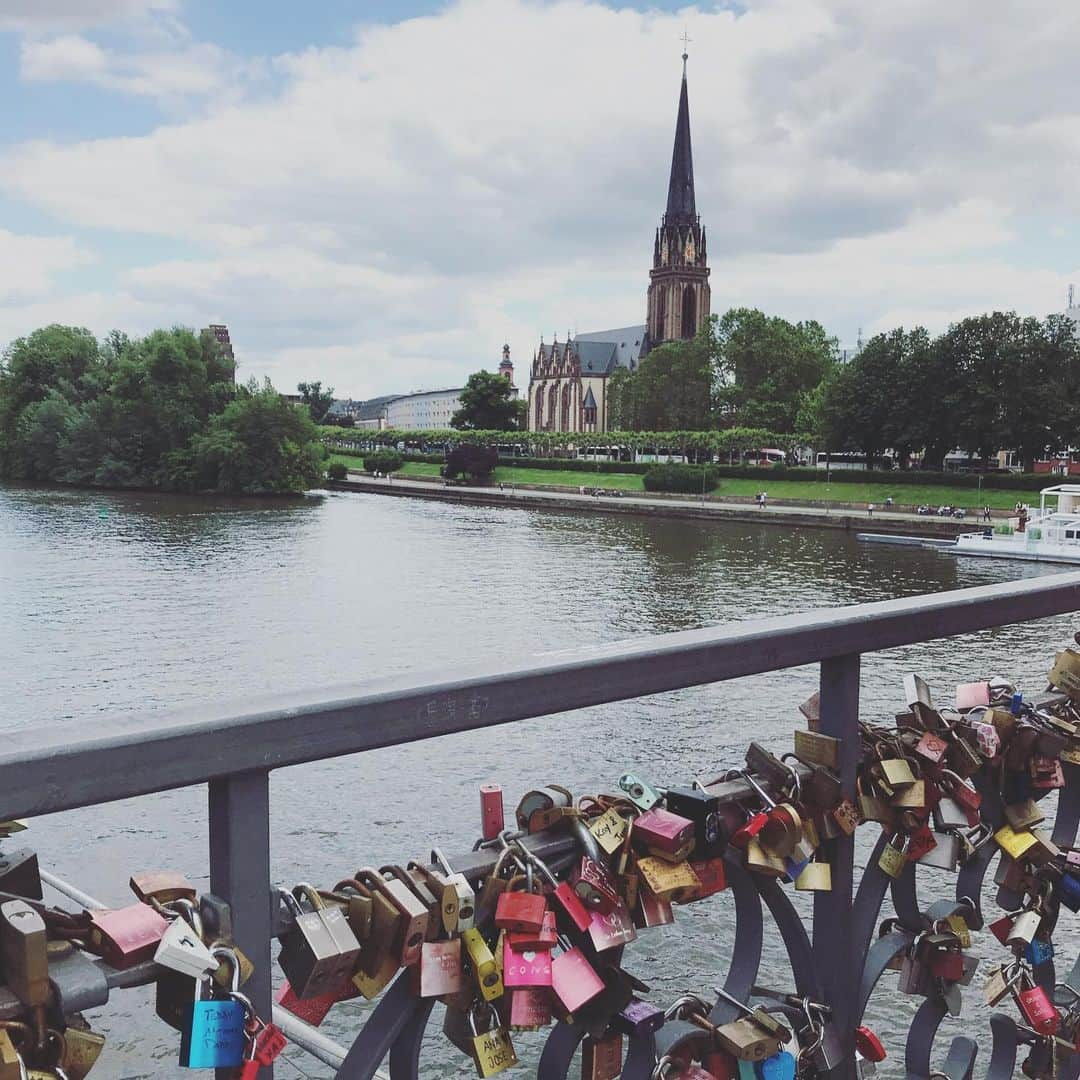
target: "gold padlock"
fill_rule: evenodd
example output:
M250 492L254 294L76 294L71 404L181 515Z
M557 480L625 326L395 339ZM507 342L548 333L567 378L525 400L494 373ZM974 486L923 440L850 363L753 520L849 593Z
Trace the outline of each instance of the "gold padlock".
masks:
M779 877L786 874L786 865L781 857L773 854L764 848L757 838L751 838L745 850L746 869L766 876Z
M906 865L906 856L903 847L897 846L898 833L886 843L878 860L878 865L887 875L893 878L899 878L903 872Z
M799 891L832 891L831 863L815 860L808 863L803 870L795 880L795 889Z
M479 1032L475 1015L477 1011L475 1007L469 1013L469 1024L472 1037L472 1045L474 1060L480 1077L484 1078L498 1074L518 1063L517 1057L508 1033L500 1024L484 1032ZM495 1019L494 1010L489 1010Z
M701 881L688 863L672 864L651 855L637 859L637 869L649 889L661 900L678 903L694 896L701 886Z
M907 759L902 758L884 758L879 763L882 776L889 787L896 791L912 785L916 782L916 778Z
M1030 830L1015 830L1009 825L1003 825L994 835L994 839L1005 852L1013 859L1019 859L1036 846L1038 841Z

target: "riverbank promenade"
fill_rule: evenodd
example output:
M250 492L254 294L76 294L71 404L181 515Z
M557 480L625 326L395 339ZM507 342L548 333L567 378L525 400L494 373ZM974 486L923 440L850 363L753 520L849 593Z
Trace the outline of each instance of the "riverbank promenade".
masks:
M703 497L660 495L595 494L538 487L483 485L446 485L441 481L427 481L411 478L377 478L362 472L350 471L346 480L328 482L329 489L442 500L477 505L511 505L550 509L741 522L754 522L777 526L823 528L920 536L931 538L951 538L980 527L974 516L961 520L926 516L907 512L874 510L872 515L863 509L817 506L770 504L763 508L751 503Z

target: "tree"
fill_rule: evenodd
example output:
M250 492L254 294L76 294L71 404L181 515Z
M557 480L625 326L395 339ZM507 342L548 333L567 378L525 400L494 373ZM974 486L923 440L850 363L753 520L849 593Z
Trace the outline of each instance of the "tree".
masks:
M447 454L446 463L442 469L442 475L448 479L454 479L458 476L464 474L475 480L489 476L497 466L498 454L494 447L481 446L473 443L461 443Z
M516 401L510 381L505 376L481 370L470 375L460 395L460 406L450 421L453 428L464 430L517 430L524 426L525 412L528 403Z
M693 339L665 343L650 351L633 373L619 367L608 380L608 426L610 430L697 431L709 429L711 421L711 397L715 356L711 323L706 322Z
M170 474L175 486L193 490L211 490L233 494L283 494L300 493L322 482L326 452L319 440L317 429L307 412L286 402L267 380L261 387L252 379L225 409L211 420L206 431L193 437L190 446L170 456Z
M296 386L302 397L302 403L308 407L311 419L317 424L324 423L327 414L334 401L334 387L329 387L323 392L321 381L301 382Z
M800 408L835 363L838 343L815 321L792 323L754 309L730 309L715 325L716 354L715 366L716 402L723 425L757 427L788 433L795 432Z

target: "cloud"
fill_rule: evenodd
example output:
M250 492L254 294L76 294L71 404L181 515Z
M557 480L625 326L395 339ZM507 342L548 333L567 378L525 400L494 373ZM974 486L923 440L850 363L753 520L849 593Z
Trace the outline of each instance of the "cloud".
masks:
M122 19L172 12L177 8L176 0L4 0L0 7L0 30L14 30L28 32L83 28L107 23Z
M576 0L463 0L435 15L357 28L352 43L275 57L248 79L215 83L228 64L216 45L184 42L175 68L152 61L160 47L117 54L74 32L24 43L24 78L74 77L138 94L200 100L147 134L61 144L44 138L12 148L0 158L0 188L67 225L181 242L197 251L191 258L130 267L117 284L143 314L173 303L178 316L229 321L252 363L288 381L323 374L347 393L387 391L496 363L502 340L510 340L520 370L540 333L623 325L642 319L654 228L663 208L678 86L678 36L691 26L690 95L699 209L709 234L715 311L746 302L796 318L815 317L845 336L901 317L930 324L996 305L1046 312L1059 305L1068 269L1031 249L1030 236L1075 223L1075 192L1080 185L1080 103L1074 103L1072 70L1080 42L1080 7L1044 0L998 9L992 21L974 0L884 6L859 0L754 0L739 11L640 12Z
M16 234L0 228L0 308L18 301L33 299L49 291L59 275L93 261L93 256L71 236L48 237Z

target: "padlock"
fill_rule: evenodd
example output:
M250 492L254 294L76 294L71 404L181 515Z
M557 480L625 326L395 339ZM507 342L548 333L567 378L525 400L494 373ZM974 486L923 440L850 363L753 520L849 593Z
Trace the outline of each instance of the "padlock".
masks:
M622 1070L623 1048L623 1035L618 1032L611 1032L598 1038L587 1036L582 1044L581 1076L583 1080L617 1080Z
M1035 937L1023 950L1023 959L1034 967L1047 963L1054 957L1054 946L1052 941Z
M578 946L566 947L563 952L552 958L552 992L568 1013L573 1014L604 991L605 985Z
M774 854L763 846L758 839L754 838L747 845L745 855L745 863L748 870L770 877L783 877L787 872L787 866L782 858Z
M461 937L473 975L481 994L486 1001L494 1000L503 995L503 980L494 954L479 929L473 928L462 933Z
M39 865L36 852L30 849L18 849L0 854L0 890L18 897L41 900L43 896Z
M724 847L724 837L719 814L719 798L698 785L690 788L672 788L667 790L664 797L667 809L694 822L694 855L696 859L706 859L721 855Z
M899 878L907 864L905 853L906 841L898 834L894 834L883 848L878 860L879 867L889 876L893 878Z
M804 731L797 728L794 732L794 754L801 761L811 766L819 765L835 771L839 768L839 756L840 740L836 738L813 731Z
M889 826L895 819L895 813L891 807L870 790L869 781L865 781L861 771L857 778L856 791L856 800L861 818L866 821L874 821Z
M908 842L905 851L905 858L910 862L917 862L937 847L939 835L933 832L927 825L923 824L912 830L908 837Z
M725 1024L718 1025L715 1030L716 1038L722 1048L741 1061L760 1061L774 1053L780 1048L778 1039L749 1018L740 1018Z
M983 988L984 998L988 1007L995 1007L1006 997L1012 985L1019 976L1019 972L1011 973L999 964L990 974L984 983Z
M680 851L688 846L692 848L695 838L695 829L693 821L669 810L657 806L640 814L634 821L632 838L634 842L651 849L658 854L662 852L673 854Z
M639 1038L659 1030L665 1022L665 1012L651 1003L634 998L613 1017L612 1024L619 1031L629 1036Z
M1080 912L1080 880L1071 874L1064 874L1058 883L1056 891L1056 895L1060 902L1073 912Z
M973 720L969 720L969 727L975 737L978 750L981 755L989 761L993 760L1000 754L1002 745L998 730L992 722Z
M151 907L140 902L117 910L91 911L92 924L86 945L114 968L127 969L152 958L160 940L169 926L169 922Z
M256 1016L250 1016L246 1028L245 1059L236 1080L256 1080L262 1067L271 1065L284 1051L288 1044L288 1040L282 1031L274 1024L263 1021Z
M946 917L945 922L949 929L956 935L962 949L969 949L972 945L971 931L963 915L955 913Z
M362 943L357 966L351 977L351 983L366 1000L373 1000L396 974L400 967L400 944L406 920L404 916L383 893L370 890L361 882L351 879L354 888L369 896L372 902L371 928L368 938Z
M61 1049L58 1064L67 1074L70 1080L84 1080L101 1055L106 1043L105 1036L91 1030L81 1015L77 1014L67 1018L67 1025L62 1034L59 1033Z
M420 947L426 936L429 915L428 910L408 887L396 879L388 880L372 867L362 867L355 872L354 878L364 884L376 895L382 895L395 907L401 917L396 938L391 948L397 955L399 964L405 968L419 961Z
M488 1027L481 1032L476 1016L481 1011L478 1002L468 1013L468 1019L472 1041L472 1055L480 1078L496 1075L517 1064L518 1060L508 1033L502 1026L496 1023L497 1017L493 1009L488 1006L483 1010L486 1014Z
M0 905L0 953L2 957L4 981L26 1007L43 1007L49 1002L51 994L49 981L46 925L40 913L23 900L10 900Z
M462 873L454 871L440 849L434 848L432 852L432 860L440 868L443 885L443 917L448 933L468 929L475 925L476 896L474 890ZM456 904L455 919L451 920L449 906Z
M462 937L456 937L446 940L424 942L421 947L421 954L418 963L412 968L414 984L418 997L437 997L460 992L464 986L461 949Z
M236 972L235 988L222 997L203 998L200 991L213 985L209 980L197 982L199 996L192 1002L182 1033L179 1064L188 1068L234 1068L242 1065L246 1040L246 1024L248 1012L238 991L239 963L232 959L232 970ZM216 957L224 954L228 950L215 950Z
M1009 825L1004 825L994 833L994 839L1012 859L1020 859L1034 847L1037 842L1033 833L1028 830L1015 830Z
M836 823L844 834L849 836L854 834L856 830L863 820L862 814L852 801L844 798L830 812L831 819Z
M1029 762L1030 773L1032 780L1032 787L1041 791L1058 789L1065 786L1064 775L1060 759L1035 756Z
M552 983L552 958L550 950L533 950L517 949L504 939L503 950L503 985L508 988L531 988L550 987Z
M939 736L929 731L923 731L914 747L914 753L930 763L937 764L943 759L948 749L949 743Z
M962 854L962 846L959 837L954 833L938 833L934 832L933 837L935 842L934 846L930 848L918 859L919 865L954 871L958 869Z
M961 711L965 711L980 707L989 706L990 700L990 689L987 681L958 684L956 691L956 708Z
M178 916L169 926L159 943L154 955L154 962L159 965L196 979L202 979L218 968L218 962L192 927L184 918Z
M856 1051L869 1061L876 1064L886 1059L887 1053L881 1040L873 1030L867 1026L863 1025L855 1028L854 1037Z
M1032 983L1024 974L1019 986L1013 988L1013 993L1019 1008L1032 1029L1043 1035L1055 1035L1059 1029L1061 1018L1059 1012L1050 1000L1046 990L1041 986Z
M533 813L538 810L550 809L554 807L572 807L574 802L573 794L567 789L557 785L548 785L547 787L532 790L526 793L519 802L515 815L519 828L527 831Z
M599 953L612 948L621 947L636 939L635 925L628 909L621 902L609 912L592 912L589 935L594 949Z
M517 988L510 993L510 1012L509 1023L512 1030L536 1030L550 1023L552 1018L550 992L549 988Z
M637 859L637 868L645 884L659 899L671 902L682 902L695 896L700 887L700 881L688 863L672 864L657 858L649 856Z
M810 861L794 881L796 891L820 891L824 892L831 891L832 885L831 864L826 861Z
M340 880L331 891L320 890L320 895L328 904L333 903L341 907L352 930L363 948L371 936L374 911L374 899L372 893L363 884L351 879Z
M932 811L935 826L938 831L946 831L967 826L969 822L968 811L955 799L947 795L939 799Z
M140 901L147 903L154 901L163 904L182 899L194 902L197 895L196 887L177 871L166 870L140 871L129 878L129 886Z
M1027 831L1043 822L1045 818L1037 803L1032 799L1028 798L1019 802L1005 804L1004 809L1005 817L1008 824L1014 831L1020 833Z
M587 932L591 924L591 913L569 882L559 880L541 859L529 850L522 848L522 853L528 862L532 863L553 889L551 896L556 908L579 934Z
M796 1059L789 1051L781 1050L762 1061L754 1063L754 1073L756 1080L795 1080L797 1072L797 1064Z
M494 919L495 926L505 930L537 933L541 930L548 909L545 897L539 893L523 891L526 881L525 875L519 875L512 879L507 890L498 897Z
M385 879L393 878L402 883L417 898L427 911L427 918L424 941L433 941L443 936L444 924L442 909L442 889L433 885L429 876L414 870L407 870L400 866L391 864L380 867L379 872ZM343 908L348 916L348 904ZM320 889L320 894L326 900L326 896Z
M660 801L661 797L658 791L634 773L625 773L620 776L618 783L621 792L641 810L646 811L652 809Z
M1019 913L1013 922L1006 939L1005 944L1022 948L1028 946L1032 941L1042 925L1042 916L1037 910L1026 910Z
M33 1039L33 1035L28 1025L17 1022L5 1022L0 1028L0 1080L26 1080L26 1067L19 1052L20 1048L31 1043Z
M305 999L298 998L286 979L275 995L274 1002L307 1023L317 1027L322 1023L333 1006L341 1001L357 997L360 993L352 979L344 981L339 987L324 994Z
M724 861L722 857L716 857L705 860L690 860L690 866L692 871L699 880L698 888L693 896L679 901L683 903L703 899L725 890L727 886L726 871L724 867Z
M553 911L549 910L545 912L541 929L535 932L521 931L512 931L507 934L507 940L517 948L548 950L554 948L557 943L556 915Z
M614 808L610 808L591 821L589 827L590 831L600 846L607 854L611 855L623 845L629 830L629 820Z
M481 823L482 837L485 841L492 840L504 830L504 813L503 794L501 786L497 784L486 784L479 787L481 806Z
M295 926L280 938L282 946L277 960L296 994L301 998L319 995L335 988L352 973L360 956L361 948L341 909L337 907L327 907L315 888L307 883L299 883L291 893L281 892L283 899L295 912ZM298 899L302 895L312 908L305 912Z
M570 872L569 883L588 910L609 911L620 901L620 897L617 883L606 865L583 854Z
M657 896L648 886L643 884L639 889L637 895L637 905L633 913L634 925L641 928L648 928L664 925L669 925L675 921L671 902Z

